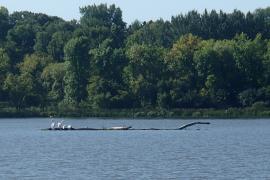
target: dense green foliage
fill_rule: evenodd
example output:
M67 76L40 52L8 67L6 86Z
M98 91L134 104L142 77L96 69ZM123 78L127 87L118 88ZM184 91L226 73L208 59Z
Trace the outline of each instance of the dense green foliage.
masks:
M71 109L86 109L90 112L98 111L98 109L164 109L193 109L214 108L221 109L246 107L257 108L266 108L270 106L270 8L261 9L245 14L237 10L231 13L211 11L200 14L195 11L172 17L170 21L159 20L155 21L143 22L136 21L128 26L122 19L122 11L113 5L100 4L80 8L81 17L79 21L66 21L60 18L28 12L15 12L11 15L6 8L0 6L0 102L6 107L12 107L18 110L25 108L33 108L46 109L50 108ZM204 112L191 110L192 116L196 116Z

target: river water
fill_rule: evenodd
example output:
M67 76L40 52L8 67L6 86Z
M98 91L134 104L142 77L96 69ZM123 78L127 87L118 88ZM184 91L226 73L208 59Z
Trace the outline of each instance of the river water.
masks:
M39 129L49 127L50 119L40 118L33 118L29 119L0 119L0 179L45 179L102 179L106 180L129 179L153 180L176 179L270 179L270 119L228 120L200 120L210 122L210 125L197 125L181 131L63 131L59 132L43 131ZM131 125L135 128L175 128L187 123L199 120L131 120L123 119L119 120L107 119L65 119L65 124L71 124L75 127L94 127L98 128L114 126Z

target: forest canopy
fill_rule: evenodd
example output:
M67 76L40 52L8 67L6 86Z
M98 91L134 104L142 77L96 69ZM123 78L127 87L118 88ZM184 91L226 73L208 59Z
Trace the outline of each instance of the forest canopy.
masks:
M270 8L258 9L253 12L244 13L238 10L228 13L221 11L205 11L201 14L196 11L192 11L172 17L170 21L159 20L144 22L135 21L129 25L122 20L122 10L114 5L101 4L87 6L80 8L81 17L79 21L66 21L58 17L24 11L11 13L4 7L0 7L0 102L19 109L29 107L55 107L78 106L82 105L95 109L161 108L213 108L246 107L257 105L270 106Z

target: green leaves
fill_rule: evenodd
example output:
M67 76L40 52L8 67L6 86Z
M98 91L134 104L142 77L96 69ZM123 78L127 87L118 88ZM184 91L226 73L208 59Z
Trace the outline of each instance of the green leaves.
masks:
M113 42L112 48L120 48L123 44L125 37L125 24L122 19L122 11L114 5L109 6L109 7L105 4L99 4L101 5L97 5L87 6L79 9L82 15L82 16L80 20L81 24L82 31L85 36L89 37L93 42L92 46L98 47L99 44L103 41L108 38L112 40Z
M90 61L88 53L89 49L89 45L88 40L86 37L78 37L70 40L66 45L64 50L65 54L65 60L67 64L67 71L64 79L65 83L65 100L69 102L79 103L80 102L85 99L86 99L87 95L86 89L89 73Z
M30 74L23 74L19 76L8 74L8 75L4 83L4 90L8 91L11 102L18 108L21 108L26 105L25 98L30 95L32 90L33 90L33 83L32 78ZM36 105L38 104L34 104L32 105ZM31 105L33 104L28 104Z
M41 76L42 82L47 92L48 103L57 103L63 100L64 96L64 77L67 70L66 63L50 63L49 65L44 68L42 73Z
M89 108L157 108L197 108L214 107L223 108L235 106L269 105L270 61L270 33L269 8L259 9L252 13L245 14L238 10L228 13L206 10L201 14L195 11L191 11L186 14L172 17L171 21L165 21L161 19L155 21L143 22L136 21L127 28L122 18L122 10L114 5L99 4L101 5L91 5L80 8L81 17L80 21L66 21L57 17L51 17L44 14L24 11L10 14L6 8L0 7L0 101L8 101L18 108L31 106L68 105L72 107L83 105Z
M156 77L162 77L163 73L165 49L158 47L147 45L139 45L135 44L127 50L126 54L129 60L129 64L125 69L125 79L129 82L127 82L134 95L138 100L142 106L156 106L157 92L158 91L157 86L159 79Z
M10 28L9 19L9 14L8 10L4 7L0 6L0 28L1 26L0 31L0 42L1 44L4 40L8 30Z
M0 76L1 76L8 72L10 68L10 59L8 55L5 51L4 49L0 48Z
M254 40L249 39L245 34L242 34L235 37L235 45L236 43L234 54L234 58L236 62L236 64L242 76L243 80L245 84L244 88L258 87L261 82L262 82L262 77L263 79L261 72L263 71L263 67L262 65L266 48L265 50L266 45L265 41L262 39L261 35L258 34Z

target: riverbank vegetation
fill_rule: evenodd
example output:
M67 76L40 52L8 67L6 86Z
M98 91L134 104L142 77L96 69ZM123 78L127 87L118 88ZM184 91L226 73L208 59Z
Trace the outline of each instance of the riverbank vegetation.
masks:
M37 116L47 116L51 115L64 116L165 117L270 117L270 8L260 9L245 14L237 10L231 13L225 13L221 11L206 11L201 14L195 11L173 16L170 21L159 20L146 22L135 21L128 26L122 19L122 11L114 5L101 4L88 6L80 8L81 17L79 21L66 21L58 17L49 16L45 14L23 11L10 14L6 8L0 7L0 117Z
M34 117L67 117L65 118L74 117L81 118L90 117L113 118L123 118L134 119L140 118L149 119L156 118L179 119L187 119L192 118L207 119L211 118L220 119L226 119L257 118L270 118L270 108L259 108L255 107L241 108L215 109L212 108L208 109L169 109L171 110L163 109L82 109L78 107L70 107L62 109L57 108L53 107L49 107L42 109L37 107L33 107L21 109L11 108L0 108L0 118L4 118L7 117L11 118Z

